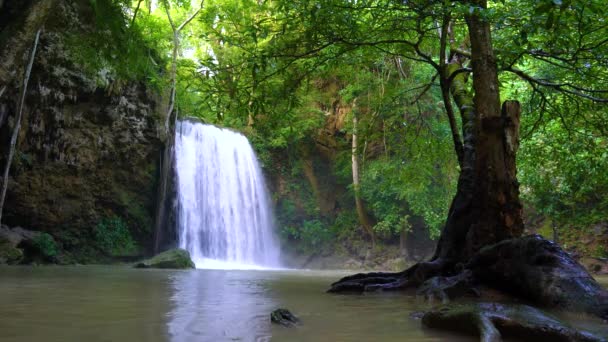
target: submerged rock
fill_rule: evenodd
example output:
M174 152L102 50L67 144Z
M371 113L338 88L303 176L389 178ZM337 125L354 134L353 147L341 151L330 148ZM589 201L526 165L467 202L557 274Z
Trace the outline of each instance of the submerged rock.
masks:
M302 322L288 310L283 308L275 309L271 314L271 322L277 324L281 325L285 327L293 327L300 324Z
M194 262L191 260L189 252L183 249L176 248L161 253L151 258L138 263L133 267L138 268L150 268L173 269L184 269L195 268Z
M500 341L502 337L512 337L522 340L567 341L607 341L606 337L599 336L593 333L577 329L555 317L538 309L526 305L516 304L476 303L460 305L449 305L425 313L422 318L422 323L426 326L431 328L457 331L480 336L480 341Z

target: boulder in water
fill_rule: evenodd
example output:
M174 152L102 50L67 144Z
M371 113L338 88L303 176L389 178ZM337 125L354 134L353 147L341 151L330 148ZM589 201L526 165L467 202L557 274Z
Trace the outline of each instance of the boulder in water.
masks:
M275 309L271 314L271 322L277 324L281 325L285 327L293 327L300 324L302 322L288 310L283 308Z
M171 249L161 253L149 259L140 262L135 265L135 268L150 268L173 269L185 269L196 268L192 260L191 260L189 252L183 249L175 248L177 249Z

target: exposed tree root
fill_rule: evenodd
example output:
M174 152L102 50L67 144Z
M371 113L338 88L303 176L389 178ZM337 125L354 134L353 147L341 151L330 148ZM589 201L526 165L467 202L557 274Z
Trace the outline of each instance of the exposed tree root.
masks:
M476 280L489 286L525 299L546 307L552 307L589 313L607 319L608 315L608 291L598 284L585 268L564 251L556 244L537 235L532 235L520 238L505 240L494 245L483 249L471 259L467 268L472 270Z
M464 266L439 260L417 264L402 272L394 273L363 273L346 277L332 284L328 292L336 293L343 292L358 292L384 290L402 290L418 288L418 295L428 298L437 298L445 302L449 299L469 295L478 295L477 286L482 285L520 297L545 307L564 309L589 313L604 319L608 318L608 292L594 280L586 270L557 245L536 235L509 239L482 249Z
M519 340L534 341L606 341L606 338L593 333L577 329L560 320L542 311L526 305L486 303L444 306L438 309L425 313L422 318L423 324L431 328L458 331L471 334L478 334L482 342L501 341L502 337L513 337Z

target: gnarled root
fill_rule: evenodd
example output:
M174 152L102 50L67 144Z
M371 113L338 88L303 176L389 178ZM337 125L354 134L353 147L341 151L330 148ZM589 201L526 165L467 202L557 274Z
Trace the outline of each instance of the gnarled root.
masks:
M402 272L396 273L367 273L346 277L333 284L328 292L357 292L381 290L402 290L410 288L418 288L418 295L431 299L438 298L444 302L452 298L477 293L476 286L481 285L523 298L543 306L589 313L608 320L608 291L598 284L588 272L568 254L557 245L536 235L518 238L508 239L482 249L463 266L441 259L417 264Z
M528 340L551 341L607 341L604 337L572 327L564 322L542 311L526 305L514 304L480 303L456 305L445 306L435 310L425 313L422 318L423 324L431 328L457 331L480 335L480 341L489 342L501 341L502 336Z
M531 235L524 237L506 240L482 249L474 256L466 267L472 271L476 280L496 289L521 297L544 306L588 313L608 320L608 291L598 284L586 270L567 253L556 244L537 235Z
M419 286L426 280L442 272L446 267L446 263L439 260L434 261L419 263L404 271L395 273L383 272L361 273L345 277L332 284L328 292L333 293L356 292L365 292L383 290L387 291L402 290Z

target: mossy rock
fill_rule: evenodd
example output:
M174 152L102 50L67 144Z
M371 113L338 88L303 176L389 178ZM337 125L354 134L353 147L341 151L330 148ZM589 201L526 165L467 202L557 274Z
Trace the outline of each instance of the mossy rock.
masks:
M189 252L183 249L176 248L161 253L151 258L138 263L135 266L135 268L150 268L173 269L188 269L195 268L194 262L191 260Z
M17 248L12 246L11 244L6 242L0 241L0 264L7 264L11 265L18 264L23 260L23 251Z

